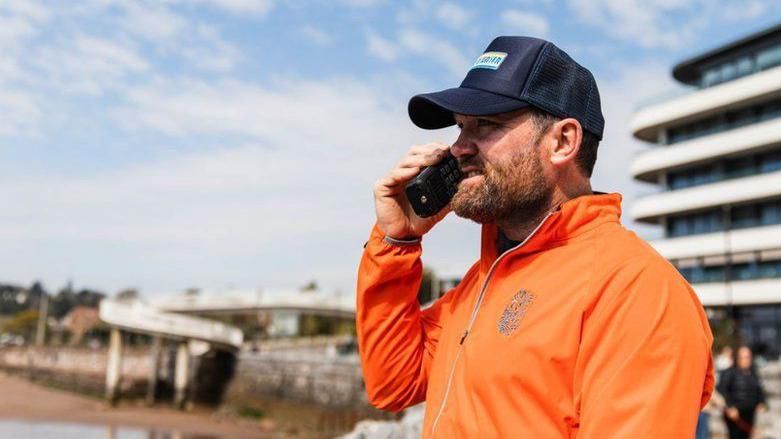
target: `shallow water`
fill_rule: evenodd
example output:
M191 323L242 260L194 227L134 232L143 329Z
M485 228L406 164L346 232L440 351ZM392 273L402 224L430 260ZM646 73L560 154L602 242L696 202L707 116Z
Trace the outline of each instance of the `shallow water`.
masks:
M138 428L134 427L101 426L84 424L28 421L14 421L2 420L0 424L0 439L47 439L51 438L62 439L220 439L216 436L184 434L180 432Z

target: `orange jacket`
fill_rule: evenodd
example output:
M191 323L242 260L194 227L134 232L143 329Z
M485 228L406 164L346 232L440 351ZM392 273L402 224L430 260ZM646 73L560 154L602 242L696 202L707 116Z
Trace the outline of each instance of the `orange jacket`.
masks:
M421 246L388 243L375 225L359 268L356 319L360 353L369 401L378 408L397 411L426 400L423 437L454 438L518 437L523 438L693 438L699 409L709 400L713 387L711 353L712 335L703 308L693 290L672 265L620 223L620 194L584 195L565 203L547 217L526 242L498 256L496 251L497 227L483 225L481 257L466 274L460 284L426 309L419 309L417 294L422 275Z

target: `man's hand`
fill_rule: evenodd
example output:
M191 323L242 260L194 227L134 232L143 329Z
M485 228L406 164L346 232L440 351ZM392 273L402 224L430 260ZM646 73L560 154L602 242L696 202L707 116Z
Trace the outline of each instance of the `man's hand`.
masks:
M388 174L377 181L374 186L374 194L378 228L390 238L402 239L422 236L451 211L449 204L434 216L427 218L419 218L414 212L405 194L405 185L420 172L423 167L434 165L447 156L449 146L437 143L432 143L424 145L413 146L399 163Z
M739 413L737 408L735 407L730 407L726 409L726 414L729 419L733 420L733 421L738 419L739 417Z
M759 403L757 407L757 411L760 413L763 413L767 411L767 406L763 403Z

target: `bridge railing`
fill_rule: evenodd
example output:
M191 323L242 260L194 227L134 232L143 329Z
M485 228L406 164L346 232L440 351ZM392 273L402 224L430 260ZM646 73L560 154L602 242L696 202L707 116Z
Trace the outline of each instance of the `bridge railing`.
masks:
M105 299L101 301L99 314L101 319L110 325L131 331L156 335L160 335L170 338L191 339L240 348L243 341L243 333L237 328L212 320L164 312L138 302L128 303Z

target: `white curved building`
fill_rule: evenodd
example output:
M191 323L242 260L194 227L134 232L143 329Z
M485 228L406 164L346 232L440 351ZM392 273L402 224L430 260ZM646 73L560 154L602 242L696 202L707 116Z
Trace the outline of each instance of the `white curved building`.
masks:
M673 77L692 88L689 92L637 109L630 126L635 138L655 144L634 159L631 169L634 179L658 185L660 191L638 199L632 207L632 215L636 221L663 226L664 238L652 242L653 246L676 266L695 288L716 328L727 316L735 319L739 336L765 357L776 358L781 350L781 24L680 62L673 70Z

